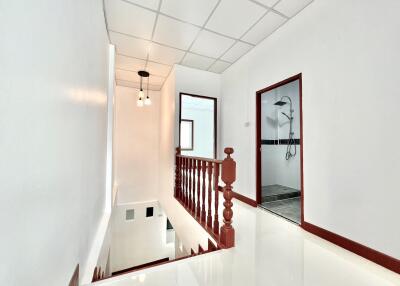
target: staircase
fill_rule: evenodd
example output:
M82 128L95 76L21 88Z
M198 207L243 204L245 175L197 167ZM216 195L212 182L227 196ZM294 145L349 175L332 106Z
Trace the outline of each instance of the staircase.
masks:
M147 263L118 271L114 272L110 276L106 277L105 272L101 270L101 267L95 267L93 274L92 282L95 282L109 278L145 269L146 268L157 266L164 264L169 263L188 258L195 256L204 254L212 252L221 249L217 246L209 239L208 242L208 247L206 251L199 243L197 252L192 249L190 255L171 260L167 258L162 259Z

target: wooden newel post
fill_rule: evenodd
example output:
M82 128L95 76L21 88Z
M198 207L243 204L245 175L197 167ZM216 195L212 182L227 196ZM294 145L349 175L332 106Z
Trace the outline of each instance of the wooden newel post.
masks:
M175 192L174 194L175 198L181 198L181 158L177 155L180 155L180 149L178 146L176 149L175 168L175 189L174 187Z
M228 155L223 161L222 164L222 172L221 176L222 180L225 184L223 191L223 196L225 200L223 204L225 208L224 207L223 214L223 221L224 223L220 230L220 240L221 244L228 248L233 247L235 243L235 233L234 228L231 226L233 213L232 208L233 205L232 200L233 196L232 185L236 178L236 162L232 159L230 155L234 152L233 148L224 148L224 152Z

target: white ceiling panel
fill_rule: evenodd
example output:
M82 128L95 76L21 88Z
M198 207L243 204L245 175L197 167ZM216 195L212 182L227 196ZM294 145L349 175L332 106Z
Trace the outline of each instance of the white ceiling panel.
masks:
M210 57L219 58L227 49L233 45L234 41L232 39L218 35L209 31L203 30L198 37L194 43L190 50L196 53Z
M201 26L203 25L218 1L218 0L167 0L162 2L161 8L161 12L179 19Z
M121 80L135 82L140 82L140 78L137 72L128 71L124 70L116 69L115 76L117 80Z
M214 59L209 58L190 53L188 53L185 57L182 62L182 64L187 66L204 70L207 70L214 61Z
M168 76L172 67L168 65L165 65L148 61L147 66L147 70L152 74L164 77Z
M248 42L255 44L257 44L262 40L268 36L284 23L285 23L286 19L280 15L271 11L272 12L269 12L247 33L246 34L242 39Z
M257 2L268 7L272 8L279 0L253 0L253 2Z
M194 40L196 36L200 29L192 25L181 22L159 14L153 40L160 43L182 49L186 50Z
M134 71L138 71L144 69L146 65L146 61L144 60L139 59L125 56L121 55L116 55L116 59L115 66L116 68Z
M117 79L116 82L116 84L121 86L130 87L138 89L140 88L140 83L136 82L132 82L128 81L120 80Z
M289 17L291 17L295 15L296 14L314 0L282 0L273 8L276 10L280 12Z
M144 7L151 8L149 9L157 10L159 5L160 0L125 0L125 1L140 5Z
M117 69L116 70L116 79L119 80L132 82L136 83L140 83L140 76L135 72ZM149 85L161 85L164 83L165 79L166 78L158 76L152 75L150 75L149 80ZM144 89L147 85L147 78L143 78L143 87Z
M152 61L162 63L168 65L172 65L181 61L185 53L183 51L172 48L167 47L154 43L152 43L150 48L149 55L149 60Z
M148 50L149 52L151 42L143 40L112 32L110 32L110 39L112 43L112 44L116 45L116 49L119 54L122 54L135 57L138 58L145 59L147 58Z
M234 62L238 59L243 55L249 51L253 46L242 42L238 42L222 56L221 59L230 62Z
M254 3L247 0L222 0L209 21L205 27L209 29L235 38L239 38L262 16L266 11L266 9Z
M165 79L164 77L154 76L155 75L150 75L149 80L149 84L152 85L162 85L164 83ZM142 87L146 87L147 84L147 80L146 78L143 83L146 84Z
M136 82L133 82L121 80L116 80L116 84L119 86L131 87L132 88L139 89L140 87L140 83ZM161 89L162 85L149 85L149 90L158 91ZM150 95L151 97L151 94Z
M209 71L217 73L221 73L227 69L231 64L227 62L219 60L218 59L209 69Z
M136 6L121 0L106 0L106 5L108 28L111 30L136 36L142 38L146 39L150 39L151 37L155 19L156 17L156 13L150 11Z

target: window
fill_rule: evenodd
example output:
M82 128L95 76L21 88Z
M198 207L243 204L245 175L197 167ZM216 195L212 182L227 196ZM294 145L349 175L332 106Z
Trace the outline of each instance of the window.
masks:
M173 227L168 218L167 219L167 230L173 230Z
M147 207L146 210L146 217L152 217L154 212L154 208L152 207Z
M181 138L181 150L193 150L193 143L194 135L193 124L193 120L183 119L181 121L181 134L180 132Z
M134 218L134 209L127 209L126 212L126 220L133 220Z

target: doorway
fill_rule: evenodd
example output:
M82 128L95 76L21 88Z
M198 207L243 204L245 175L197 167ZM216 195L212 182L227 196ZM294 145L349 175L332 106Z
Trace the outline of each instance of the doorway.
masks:
M257 154L256 158L257 182L257 202L259 206L265 209L300 225L304 222L303 207L304 198L303 181L303 168L302 113L302 76L299 74L264 89L256 92L256 110Z
M179 127L179 147L180 145L182 155L207 158L216 158L217 154L217 99L210 97L184 93L180 93Z

